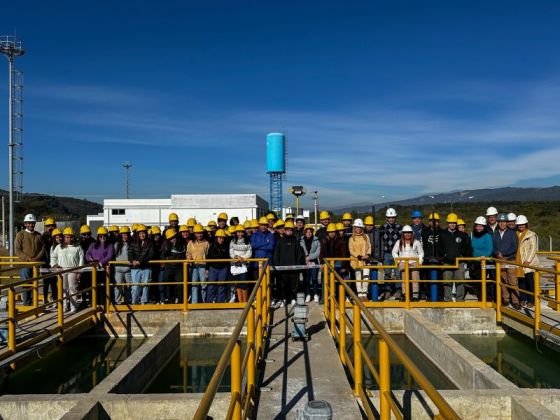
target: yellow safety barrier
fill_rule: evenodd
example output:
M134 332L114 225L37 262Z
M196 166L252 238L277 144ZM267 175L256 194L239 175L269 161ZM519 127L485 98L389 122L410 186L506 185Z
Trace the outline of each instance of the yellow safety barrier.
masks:
M95 265L93 263L75 268L55 271L28 279L17 280L8 284L0 285L0 293L7 291L8 317L0 320L0 324L7 323L8 329L7 349L0 351L0 361L14 354L18 351L29 347L55 332L59 334L63 341L65 329L82 321L87 318L91 318L94 322L98 322L97 307L97 278L96 271L92 269L92 286L70 295L63 295L63 275L71 272L82 271ZM16 329L21 326L20 322L31 317L36 317L50 309L55 305L57 313L56 327L49 329L43 329L18 343ZM91 291L91 307L86 311L82 311L81 315L73 318L71 323L67 323L64 314L64 301L75 296ZM58 294L56 303L48 302L38 305L39 282L52 277L57 277ZM33 288L33 305L30 310L21 311L27 307L16 305L16 289L30 284ZM38 271L35 265L34 272Z
M150 265L182 264L182 280L178 282L165 282L153 281L145 283L115 283L111 278L111 270L106 270L106 278L105 285L106 289L105 298L105 306L107 312L118 311L128 311L132 310L143 311L149 311L180 310L184 311L193 310L216 309L240 309L245 307L245 302L201 303L189 303L189 296L188 294L189 286L201 288L208 285L214 285L229 286L239 284L255 285L258 280L238 280L216 281L210 279L202 281L189 282L189 266L199 264L203 264L215 262L219 262L236 263L237 259L219 259L197 260L155 260L149 261ZM181 290L181 296L180 303L173 302L160 304L134 304L126 302L114 302L113 294L111 289L119 288L124 289L132 287L159 287L161 286L179 286ZM260 271L267 260L266 258L253 258L243 260L243 262L252 263L257 263ZM108 266L131 265L126 262L111 261Z
M360 398L369 418L375 418L367 391L363 385L363 372L364 364L375 379L379 387L379 419L390 419L392 412L398 418L403 418L404 414L393 400L391 389L390 362L389 356L391 352L399 359L403 366L439 410L438 416L447 419L460 419L458 415L383 327L372 315L366 306L352 290L348 284L336 271L331 263L326 260L325 269L330 281L329 289L338 286L338 302L334 300L329 301L325 300L326 311L331 333L338 345L340 358L353 380L355 395ZM361 325L362 317L366 318L370 325L379 335L379 370L376 369L362 342L362 330ZM350 331L353 342L353 354L351 358L346 349L346 336L348 329L346 325L346 297L350 299L349 306L352 310L352 319Z
M270 268L266 262L260 273L259 278L239 318L234 330L218 363L194 416L194 420L205 420L209 413L211 406L228 365L231 365L231 399L226 419L233 419L237 420L249 417L252 409L253 399L256 389L256 374L258 365L262 362L262 356L264 345L264 341L267 337L270 317ZM246 351L242 358L241 345L241 333L245 324L247 329L246 342Z

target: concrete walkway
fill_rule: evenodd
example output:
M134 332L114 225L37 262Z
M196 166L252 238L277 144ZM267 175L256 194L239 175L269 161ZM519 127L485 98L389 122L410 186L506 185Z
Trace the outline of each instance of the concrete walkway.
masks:
M357 419L364 418L342 366L333 340L325 326L325 321L321 305L310 303L310 314L307 326L311 337L309 341L292 341L290 334L293 325L289 308L279 308L274 311L270 344L261 383L260 399L256 410L258 419L295 419L297 410L302 410L307 402L313 400L326 400L332 405L334 419Z

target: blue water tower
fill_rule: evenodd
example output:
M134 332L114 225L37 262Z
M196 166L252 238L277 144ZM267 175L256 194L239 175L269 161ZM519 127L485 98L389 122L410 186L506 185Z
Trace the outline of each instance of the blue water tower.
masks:
M278 214L281 214L283 206L282 193L282 180L285 173L285 135L282 133L269 133L267 136L267 157L266 161L267 171L270 177L270 203L271 209Z

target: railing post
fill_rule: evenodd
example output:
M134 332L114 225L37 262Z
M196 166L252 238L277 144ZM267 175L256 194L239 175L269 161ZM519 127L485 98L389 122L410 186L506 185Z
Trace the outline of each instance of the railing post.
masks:
M346 366L345 352L346 346L346 322L345 318L346 314L345 307L345 290L343 285L339 283L339 352L340 358L344 366Z
M63 313L64 306L63 297L64 299L63 293L64 295L63 288L63 280L61 275L57 275L57 287L58 291L57 306L57 322L59 330L59 335L60 333L62 340L64 336L63 334L64 328L64 311Z
M407 309L410 309L411 305L410 304L410 274L409 259L405 260L405 267L404 271L405 283L404 282L405 290L404 289L405 296L405 305Z
M360 346L361 342L361 318L360 307L354 302L353 309L353 349L354 381L354 392L356 396L360 395L362 384L362 362Z
M255 385L255 342L255 306L256 305L252 304L247 318L247 348L249 352L248 360L247 365L247 387L248 395L252 394L252 389Z
M265 326L267 331L266 333L268 336L268 329L270 313L271 297L271 284L270 265L267 265L266 269L267 271L266 275L267 281L268 287L267 285L266 294L265 306L263 309L265 322Z
M33 266L32 269L32 274L35 279L33 282L33 307L35 312L35 316L36 316L40 315L37 309L39 304L39 281L37 278L39 275L39 271L37 266Z
M107 314L110 310L110 307L112 299L111 290L111 285L110 270L106 272L105 281L105 289L106 293L105 300L105 311ZM126 302L126 296L125 292L126 288L131 287L129 286L121 286L122 288L122 292L121 294L125 300ZM115 305L119 303L118 302L114 301ZM120 287L117 285L115 285L115 287Z
M16 314L15 291L11 286L8 290L8 349L15 354L16 350Z
M241 387L242 377L241 366L242 362L241 357L241 345L239 340L237 340L232 352L231 359L231 397L234 402L234 406L232 418L236 420L241 420Z
M487 294L487 286L486 279L487 275L486 270L486 259L482 258L480 262L481 264L481 300L483 304L483 308L486 308Z
M370 272L370 280L372 280L371 287L371 294L372 298L371 300L375 302L379 301L379 291L378 280L379 274L377 269L371 269Z
M436 282L431 283L430 287L431 291L431 302L437 302L438 300L438 282L437 284L438 277L438 273L437 269L431 269L430 274L431 280L435 280Z
M557 273L555 276L555 299L557 302L560 301L560 294L559 296L560 288L560 259L557 259L555 265L555 271L556 269ZM560 311L560 303L556 303L555 306L556 311Z
M183 265L183 289L182 293L183 303L183 309L185 312L188 311L188 262L184 262Z
M329 288L330 298L329 296L330 304L330 326L331 334L334 338L335 334L335 289L334 291L335 285L335 280L334 273L331 272L329 275Z
M501 292L501 263L497 261L495 261L495 265L496 291L496 321L498 322L502 322L501 303L502 303Z
M92 282L91 303L92 309L96 310L95 311L93 315L93 319L96 323L97 319L97 271L96 267L92 267Z
M325 319L328 319L329 311L329 274L328 270L327 261L324 261L323 270L322 282L323 286L323 298L324 304L323 306Z
M379 371L380 381L379 385L380 403L380 420L390 420L391 416L390 406L388 398L390 398L390 365L389 348L385 340L379 338Z
M535 316L534 333L535 339L539 334L540 326L541 310L540 287L540 272L535 270L534 275L534 312Z
M256 312L257 316L256 329L256 355L260 360L261 354L262 345L263 337L263 326L265 321L264 317L265 317L264 313L266 309L262 306L262 295L263 291L262 288L258 288L256 296Z

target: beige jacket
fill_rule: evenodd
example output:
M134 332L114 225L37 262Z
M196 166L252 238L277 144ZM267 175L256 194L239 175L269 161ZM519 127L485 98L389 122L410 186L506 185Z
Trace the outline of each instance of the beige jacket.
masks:
M186 253L187 259L194 260L202 260L206 259L209 248L209 242L205 240L199 242L195 240L188 243ZM203 264L201 262L196 264Z
M364 234L359 235L353 234L350 238L348 243L350 256L353 257L371 255L371 245L368 236ZM367 264L367 262L365 259L360 261L352 260L350 264L353 269L361 267Z
M14 250L16 255L23 261L40 261L43 257L45 252L41 238L41 234L36 231L30 232L24 230L19 232L18 232L15 238Z
M536 266L540 265L539 259L536 253L538 249L537 248L537 237L536 233L528 229L518 245L520 250L521 261L517 261L520 263L528 262L528 264ZM526 273L534 272L534 270L529 268L523 268L523 272ZM522 236L518 231L518 237Z

